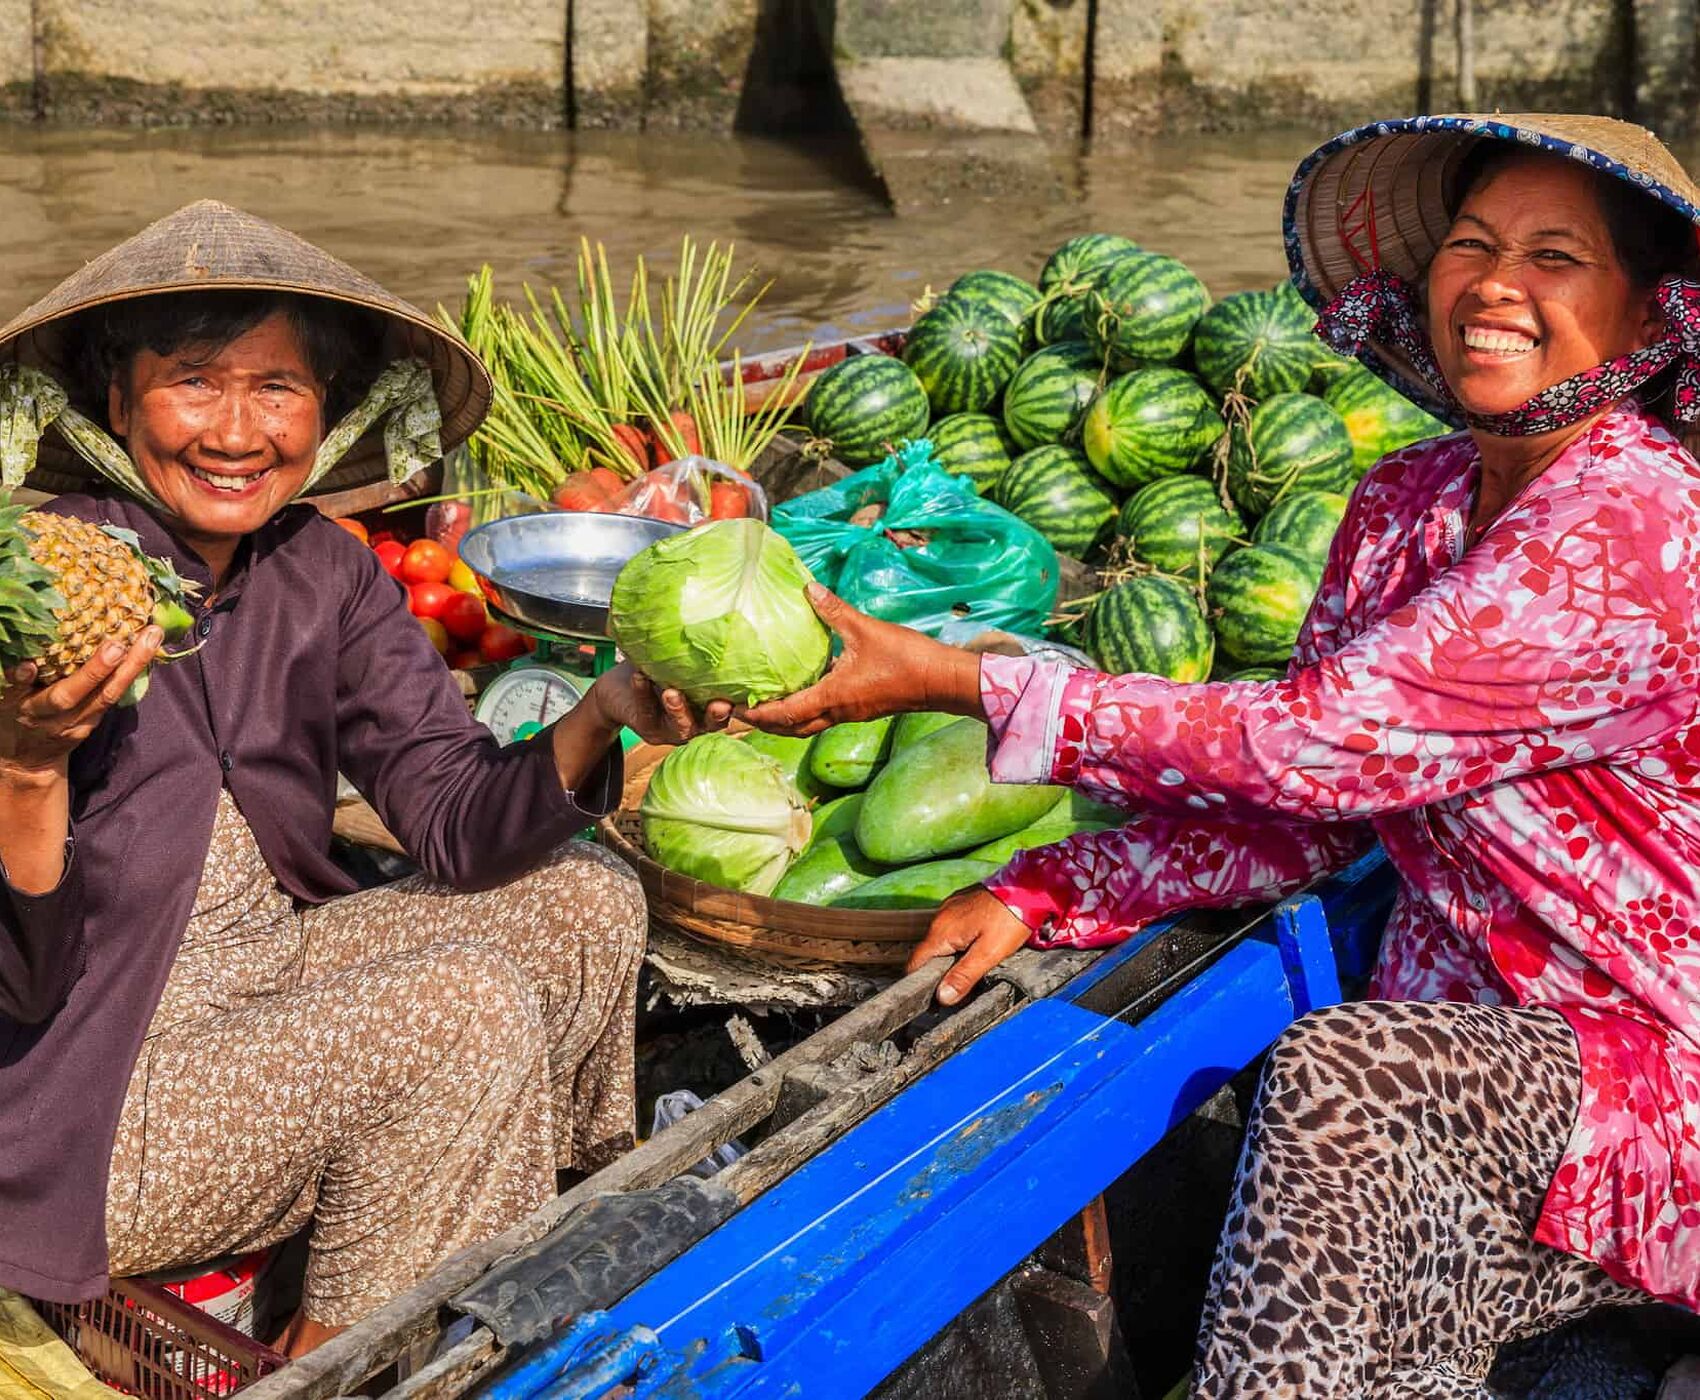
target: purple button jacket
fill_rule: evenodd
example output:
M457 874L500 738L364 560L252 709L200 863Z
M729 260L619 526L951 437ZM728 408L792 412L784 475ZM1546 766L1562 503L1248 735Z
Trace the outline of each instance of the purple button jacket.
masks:
M222 592L212 599L210 572L144 506L123 496L61 496L45 509L134 529L148 554L164 556L203 588L195 657L155 668L148 694L136 708L112 712L72 758L72 835L65 874L56 890L26 897L0 876L0 1285L64 1302L96 1296L106 1285L105 1201L111 1148L129 1077L176 952L206 858L220 785L228 786L281 888L307 904L351 893L356 886L329 856L336 774L347 774L418 863L433 876L466 890L497 886L521 874L618 800L621 776L617 747L577 795L562 790L547 734L504 750L469 716L464 699L372 551L307 505L291 505L245 542ZM210 1104L207 1111L229 1117L231 1151L242 1151L241 1122L264 1104Z

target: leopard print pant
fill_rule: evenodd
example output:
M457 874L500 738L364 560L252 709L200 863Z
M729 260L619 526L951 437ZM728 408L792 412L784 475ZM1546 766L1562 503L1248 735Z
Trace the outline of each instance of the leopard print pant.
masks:
M1558 1326L1601 1305L1648 1301L1585 1260L1531 1242L1531 1231L1567 1142L1578 1103L1579 1065L1572 1032L1557 1012L1444 1003L1362 1002L1306 1015L1277 1041L1263 1074L1210 1282L1192 1394L1196 1400L1246 1400L1369 1397L1380 1400L1488 1400L1486 1377L1501 1344Z
M553 1194L558 1166L594 1170L633 1144L635 997L646 926L644 898L634 874L611 853L571 841L539 868L499 889L462 894L420 875L303 911L277 886L236 803L224 792L189 923L130 1081L114 1146L106 1212L113 1274L173 1269L275 1243L312 1226L303 1307L312 1321L345 1326L409 1286L443 1258L514 1223Z

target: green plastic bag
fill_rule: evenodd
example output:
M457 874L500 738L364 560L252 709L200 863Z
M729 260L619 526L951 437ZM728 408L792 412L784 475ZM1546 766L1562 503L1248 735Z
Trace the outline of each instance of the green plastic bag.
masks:
M1014 515L979 496L966 478L950 476L933 458L929 441L908 442L895 457L774 508L770 524L793 545L816 579L863 612L934 635L951 622L971 620L984 629L1039 634L1055 607L1059 573L1057 554L1043 536Z

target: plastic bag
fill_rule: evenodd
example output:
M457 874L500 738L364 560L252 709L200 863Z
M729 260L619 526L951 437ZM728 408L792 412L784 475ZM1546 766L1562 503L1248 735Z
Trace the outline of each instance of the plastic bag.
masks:
M947 644L977 651L995 651L1001 654L1031 656L1043 661L1060 661L1076 669L1098 670L1097 663L1085 652L1060 640L989 629L973 621L952 621L937 632L937 639Z
M662 1130L680 1121L690 1113L703 1107L703 1101L690 1089L681 1089L659 1095L655 1103L650 1137L658 1135ZM686 1169L686 1174L707 1179L746 1155L747 1149L735 1140L714 1148L709 1156Z
M898 454L832 485L776 507L772 526L790 542L818 580L861 611L935 635L952 622L973 622L976 631L994 629L1038 635L1056 606L1059 576L1058 555L1040 533L1012 514L979 496L967 479L950 476L933 458L929 441L907 443Z
M469 530L494 520L514 515L541 513L550 507L524 492L493 485L488 477L473 461L464 445L450 452L444 460L441 494L445 499L437 501L428 507L425 520L425 535L456 555L460 541Z
M765 491L750 478L725 465L698 455L690 455L649 471L633 481L615 497L610 508L616 514L636 515L693 526L707 520L738 518L768 519L768 505Z

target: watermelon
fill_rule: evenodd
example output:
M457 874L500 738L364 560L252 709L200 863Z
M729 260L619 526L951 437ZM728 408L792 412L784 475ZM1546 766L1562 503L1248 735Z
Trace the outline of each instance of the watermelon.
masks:
M1416 405L1361 366L1355 366L1351 372L1338 376L1325 392L1324 400L1341 415L1351 442L1354 474L1361 477L1380 458L1411 443L1452 432L1453 428Z
M1363 368L1355 358L1340 355L1318 339L1316 360L1307 390L1319 396L1325 396L1327 390L1340 380Z
M1247 425L1235 427L1229 455L1227 477L1230 494L1243 512L1260 516L1287 493L1309 490L1341 493L1353 481L1352 444L1342 417L1323 401L1307 394L1290 393L1273 395L1254 410Z
M1106 267L1085 318L1086 341L1111 370L1119 372L1175 359L1184 351L1195 326L1211 302L1204 284L1182 262L1156 253L1122 259Z
M1141 488L1125 502L1118 517L1117 532L1126 542L1133 558L1163 572L1191 578L1208 571L1242 541L1247 527L1237 511L1223 504L1214 483L1198 476L1181 475L1162 479Z
M1083 342L1069 341L1040 350L1022 364L1004 392L1003 418L1010 437L1021 451L1065 441L1075 432L1101 385L1101 365Z
M1231 683L1265 683L1282 680L1286 675L1285 668L1270 667L1250 667L1241 669L1228 674L1224 679Z
M1227 657L1241 666L1282 666L1287 662L1317 587L1311 563L1283 545L1258 545L1236 551L1222 561L1212 573L1205 592L1217 639Z
M912 370L900 360L884 355L853 355L822 373L809 388L804 411L814 437L829 444L834 455L846 465L857 467L881 462L902 440L921 437L931 416L926 391Z
M1312 561L1319 570L1325 566L1333 539L1348 505L1345 495L1313 491L1301 491L1288 494L1268 512L1257 525L1252 539L1255 544L1281 544Z
M1021 362L1021 335L997 307L971 299L948 295L913 323L902 356L924 387L934 415L982 411L996 400Z
M1092 465L1115 486L1129 490L1190 469L1210 449L1227 429L1207 391L1187 372L1162 366L1136 371L1111 382L1094 400L1083 423L1082 444Z
M979 413L960 413L940 419L927 432L937 461L949 474L966 477L982 494L991 494L1018 451L999 418Z
M1272 291L1249 291L1228 296L1207 311L1198 322L1193 339L1194 359L1201 377L1219 393L1234 391L1259 401L1273 394L1304 390L1315 368L1321 347L1313 332L1315 315L1288 283Z
M1194 592L1176 579L1154 574L1130 578L1108 589L1093 607L1087 624L1089 648L1103 670L1116 674L1141 673L1160 675L1181 682L1204 681L1210 673L1214 644L1210 628Z
M1114 498L1080 451L1057 444L1036 448L1015 459L1003 477L998 490L998 503L1042 534L1058 552L1080 558L1103 536L1117 512Z
M1054 251L1046 261L1040 277L1040 288L1047 292L1060 284L1078 287L1089 284L1104 266L1127 256L1143 251L1138 244L1122 236L1109 234L1085 234L1070 239Z
M1031 283L1015 275L996 270L977 270L965 274L950 286L948 296L972 299L987 306L994 307L1009 320L1022 338L1024 352L1030 349L1034 331L1035 314L1041 295L1040 290Z

